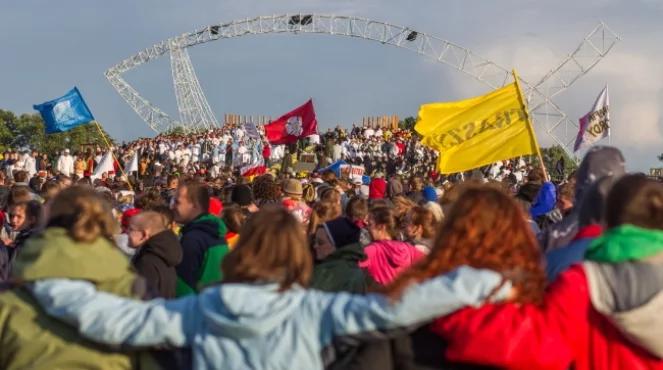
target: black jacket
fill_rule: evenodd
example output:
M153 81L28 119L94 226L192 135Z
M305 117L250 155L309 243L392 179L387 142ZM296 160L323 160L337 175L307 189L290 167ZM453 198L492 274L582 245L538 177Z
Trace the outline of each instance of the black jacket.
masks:
M165 230L153 236L141 247L138 250L132 261L133 266L135 267L139 274L145 278L149 287L155 290L156 296L166 298L175 298L177 276L175 268L182 260L182 248L175 234L169 230Z

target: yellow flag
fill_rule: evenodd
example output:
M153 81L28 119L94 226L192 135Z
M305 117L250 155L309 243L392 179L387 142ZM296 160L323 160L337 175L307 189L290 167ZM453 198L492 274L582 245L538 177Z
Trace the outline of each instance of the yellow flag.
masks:
M434 103L421 105L415 130L423 136L423 143L440 153L438 165L440 172L445 174L465 171L510 158L537 153L537 144L527 111L522 101L518 85L514 82L485 95L455 102Z

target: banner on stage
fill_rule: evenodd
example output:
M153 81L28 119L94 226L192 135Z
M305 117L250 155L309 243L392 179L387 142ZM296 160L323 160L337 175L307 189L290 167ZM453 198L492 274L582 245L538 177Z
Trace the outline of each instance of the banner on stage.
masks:
M314 171L317 166L315 154L311 153L302 153L297 163L294 164L293 170L297 173L308 173Z

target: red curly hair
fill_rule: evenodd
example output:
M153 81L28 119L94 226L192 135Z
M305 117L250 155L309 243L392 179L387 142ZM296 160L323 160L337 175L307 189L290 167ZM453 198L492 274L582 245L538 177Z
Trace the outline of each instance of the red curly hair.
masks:
M402 274L386 288L386 293L393 298L397 298L410 285L450 271L462 265L490 269L501 273L510 280L517 292L514 302L541 304L544 295L545 279L542 263L542 255L536 240L526 220L526 216L519 205L506 193L494 187L482 186L472 186L463 191L437 234L430 254Z

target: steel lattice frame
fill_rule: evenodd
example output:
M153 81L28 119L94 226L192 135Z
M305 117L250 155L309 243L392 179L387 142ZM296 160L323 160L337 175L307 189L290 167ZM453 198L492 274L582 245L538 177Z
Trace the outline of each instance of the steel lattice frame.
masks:
M510 71L452 42L405 27L359 17L315 14L281 14L283 15L262 16L207 26L158 43L124 60L106 71L105 75L118 92L145 122L156 132L163 132L173 127L191 123L184 120L192 109L202 117L209 107L198 82L185 49L192 46L220 39L270 33L306 33L325 34L360 38L407 49L440 62L468 75L493 89L503 86L512 80ZM601 22L583 41L579 47L536 84L520 79L529 101L530 112L537 126L541 127L557 143L568 149L573 139L568 133L570 124L574 136L576 124L568 119L564 113L551 99L571 85L598 63L620 39ZM182 99L178 96L178 106L182 123L176 121L140 95L133 87L122 78L123 73L159 57L167 53L177 53L180 57L170 57L174 64L182 64L191 70L186 73L173 73L176 94L184 93L182 86L195 86L188 89L190 98ZM560 127L564 127L564 133L557 132Z
M170 54L171 66L176 97L180 115L180 122L192 129L210 129L218 126L217 120L205 97L196 75L186 48L180 47L176 40L171 40L172 45Z

